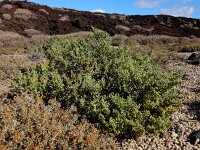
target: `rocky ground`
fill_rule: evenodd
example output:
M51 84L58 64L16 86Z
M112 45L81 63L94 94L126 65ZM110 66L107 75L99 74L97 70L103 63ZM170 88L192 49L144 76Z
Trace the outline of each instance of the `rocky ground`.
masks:
M12 2L0 2L0 30L7 31L15 32L21 35L29 37L33 35L44 34L50 35L71 33L81 31L91 31L92 26L103 30L107 32L111 35L120 34L128 35L128 36L137 34L148 35L167 35L181 37L188 37L193 36L200 37L200 20L191 18L177 17L162 15L148 15L144 16L136 15L129 16L118 14L110 14L93 12L79 11L74 10L65 8L52 8L34 3L28 2L10 1Z
M172 119L173 123L173 127L166 133L157 137L149 137L145 136L136 140L123 140L121 149L136 150L161 150L159 149L166 150L200 150L200 143L196 143L199 141L192 141L188 140L188 136L194 131L200 130L200 65L193 65L186 63L186 59L188 58L191 53L178 53L177 55L181 57L182 59L171 60L167 63L166 67L174 71L178 70L182 70L184 72L183 81L179 88L185 95L182 107L179 112L175 113Z

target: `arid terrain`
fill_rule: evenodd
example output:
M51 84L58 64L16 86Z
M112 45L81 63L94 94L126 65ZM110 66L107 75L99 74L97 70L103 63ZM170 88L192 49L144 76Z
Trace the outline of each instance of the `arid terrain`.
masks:
M172 119L173 125L167 132L160 135L146 135L137 139L124 139L115 143L118 146L108 147L112 149L155 150L200 150L200 142L193 143L188 137L193 131L200 130L200 20L196 19L161 15L155 16L128 16L116 14L109 14L78 11L65 8L51 8L34 3L22 2L4 2L0 4L0 91L1 107L6 109L9 115L9 109L17 112L21 102L25 108L29 104L20 97L20 93L16 93L11 85L11 78L28 67L40 62L45 61L44 54L35 51L35 47L44 41L55 35L64 36L84 36L90 34L93 26L109 33L112 39L112 45L116 47L123 44L129 45L132 51L144 53L151 56L154 60L157 66L168 70L177 71L182 71L183 77L181 85L176 88L184 94L181 109L173 115ZM31 112L37 114L36 121L41 114L46 113L48 117L41 119L45 128L51 128L52 135L50 137L64 140L66 136L72 136L75 140L70 142L74 144L79 143L90 144L90 140L86 131L82 131L83 127L92 132L95 136L93 137L96 145L106 144L114 142L108 134L103 134L85 120L75 127L73 123L73 128L76 132L77 136L71 132L63 135L59 131L60 136L54 137L53 135L58 125L60 129L62 125L58 123L54 127L50 127L51 125L44 123L45 119L54 117L49 116L48 111L39 110L44 104L38 103L34 100L32 108L37 107L36 111ZM6 141L0 137L0 148L5 149ZM59 114L65 116L66 112L59 110ZM15 104L15 100L19 101L16 105L17 109L12 109ZM200 132L198 136L193 138L200 139ZM10 142L11 150L13 147L12 142ZM0 124L0 131L2 128L3 124ZM12 141L12 139L7 138L7 141ZM73 114L73 112L70 108L69 112ZM9 117L1 119L9 120ZM103 143L103 139L109 139ZM92 144L89 148L94 149ZM4 121L4 125L9 122ZM59 105L56 103L51 106ZM84 137L88 138L85 142ZM10 106L6 104L12 103ZM29 110L24 109L24 112ZM15 138L20 141L20 138ZM21 147L23 150L25 147Z

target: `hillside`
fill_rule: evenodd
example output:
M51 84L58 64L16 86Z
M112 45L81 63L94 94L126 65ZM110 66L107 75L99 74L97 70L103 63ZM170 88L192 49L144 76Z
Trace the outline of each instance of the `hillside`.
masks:
M124 34L129 36L134 34L153 35L166 35L180 37L188 37L193 36L200 37L200 20L198 19L187 18L162 15L152 16L154 15L143 16L137 15L129 16L117 14L113 14L95 13L83 11L78 11L70 9L62 8L52 8L33 3L25 2L2 2L0 5L0 30L16 32L22 35L26 36L30 36L30 32L36 34L46 34L50 35L57 34L63 34L81 31L87 31L91 30L92 25L107 32L111 35L120 34Z

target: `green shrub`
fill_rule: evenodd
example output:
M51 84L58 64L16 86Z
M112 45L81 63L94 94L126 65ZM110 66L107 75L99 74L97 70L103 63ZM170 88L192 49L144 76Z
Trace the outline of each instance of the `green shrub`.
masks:
M200 51L200 44L198 43L193 43L195 42L188 44L186 44L181 46L178 51L181 52L195 52Z
M28 73L19 75L17 78L13 79L13 86L19 91L29 91L38 94L47 100L51 98L55 98L64 103L71 104L75 104L80 112L85 115L93 122L98 123L101 128L120 136L125 135L133 137L148 133L155 133L162 132L168 129L171 125L170 120L171 115L179 108L181 95L175 89L176 85L181 81L179 74L172 74L171 72L163 70L153 65L150 58L139 54L135 54L130 51L128 47L122 46L115 48L111 47L111 41L107 33L94 28L94 34L82 38L76 37L63 38L59 37L52 37L47 43L42 46L47 59L46 64L39 64L34 68L31 69Z

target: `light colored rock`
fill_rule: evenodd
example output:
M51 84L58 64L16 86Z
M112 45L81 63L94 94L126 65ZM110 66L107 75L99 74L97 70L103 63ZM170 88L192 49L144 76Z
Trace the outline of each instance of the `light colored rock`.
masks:
M127 32L130 31L130 28L122 25L117 25L116 24L115 29Z
M179 136L174 132L172 132L171 137L175 138Z

